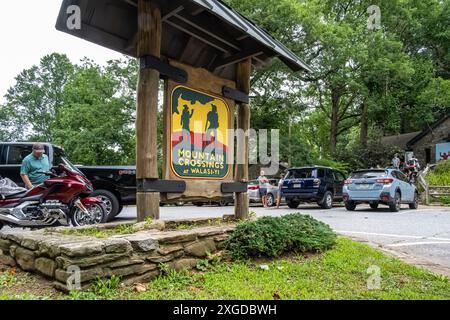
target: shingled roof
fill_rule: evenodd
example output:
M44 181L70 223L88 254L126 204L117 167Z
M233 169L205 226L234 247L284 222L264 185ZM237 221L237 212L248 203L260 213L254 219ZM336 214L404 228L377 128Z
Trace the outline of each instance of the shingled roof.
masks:
M161 53L164 58L174 59L198 67L205 68L225 78L233 79L235 75L235 64L251 56L254 68L260 68L270 63L271 58L278 57L290 68L294 71L300 71L311 72L311 68L291 51L261 28L219 0L154 0L161 8L163 24L162 43ZM56 26L59 30L122 53L136 57L137 19L137 0L64 0L61 7ZM78 5L81 9L81 15L82 25L80 30L70 30L67 26L68 15L67 8L72 5Z

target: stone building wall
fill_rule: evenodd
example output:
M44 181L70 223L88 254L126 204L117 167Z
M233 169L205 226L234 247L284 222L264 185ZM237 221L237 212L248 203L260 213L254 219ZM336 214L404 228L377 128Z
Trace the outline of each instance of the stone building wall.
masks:
M431 132L415 143L411 148L423 167L427 164L426 159L427 149L429 149L430 155L431 163L436 163L436 144L443 143L447 142L450 132L450 117L441 124Z

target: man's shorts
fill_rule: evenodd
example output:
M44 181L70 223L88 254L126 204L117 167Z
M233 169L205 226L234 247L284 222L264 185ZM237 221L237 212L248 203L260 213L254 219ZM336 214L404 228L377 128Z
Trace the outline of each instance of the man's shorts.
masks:
M259 192L260 190L260 196L262 197L267 195L267 188L264 187L260 187Z

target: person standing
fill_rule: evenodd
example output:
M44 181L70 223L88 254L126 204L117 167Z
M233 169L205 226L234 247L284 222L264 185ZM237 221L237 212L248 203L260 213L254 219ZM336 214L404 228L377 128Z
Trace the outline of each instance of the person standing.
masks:
M20 173L23 181L27 189L31 189L35 186L41 184L50 178L44 172L49 172L51 167L49 161L48 155L45 155L45 149L43 144L38 143L33 145L32 153L23 159Z
M263 206L265 207L263 208L267 208L267 188L269 184L269 181L265 175L265 172L261 170L260 175L258 178L259 186L259 190Z
M278 189L277 204L277 208L278 210L281 203L281 200L283 195L282 192L282 188L284 181L284 174L281 174L280 179L278 185Z
M400 166L400 157L399 159L398 154L395 154L393 159L392 160L392 165L395 169L399 170Z

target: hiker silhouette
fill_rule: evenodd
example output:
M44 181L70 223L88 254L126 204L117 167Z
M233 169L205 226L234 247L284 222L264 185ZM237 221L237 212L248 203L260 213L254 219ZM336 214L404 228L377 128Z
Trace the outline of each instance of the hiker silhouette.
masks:
M193 116L194 110L192 109L189 113L189 107L186 105L184 105L183 111L181 117L181 124L183 132L183 139L187 138L186 142L187 141L190 141L191 135L190 125L190 121Z
M217 133L219 126L219 116L217 110L217 106L211 103L212 109L207 115L207 120L205 129L206 133L206 139L209 145L210 143L211 145L211 135L214 134L214 144L216 147L217 137Z

